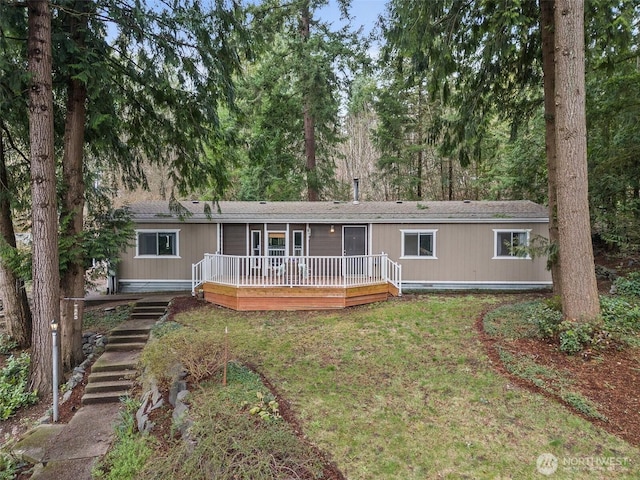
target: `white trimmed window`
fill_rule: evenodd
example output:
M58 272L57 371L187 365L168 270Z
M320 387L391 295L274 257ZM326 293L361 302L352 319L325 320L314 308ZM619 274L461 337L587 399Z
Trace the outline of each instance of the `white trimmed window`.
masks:
M402 234L402 258L436 258L436 234L437 230L401 230Z
M179 230L136 230L136 257L179 257Z
M293 252L294 256L302 256L304 248L303 249L304 233L302 230L293 230Z
M518 247L525 247L529 245L529 238L530 230L504 230L494 229L494 259L501 258L530 258L530 256L522 251L518 251Z

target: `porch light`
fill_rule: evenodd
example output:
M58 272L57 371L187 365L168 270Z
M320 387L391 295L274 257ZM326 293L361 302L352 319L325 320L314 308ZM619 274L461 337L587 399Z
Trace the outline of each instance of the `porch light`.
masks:
M334 233L335 231L334 225L331 225L330 229L330 233Z

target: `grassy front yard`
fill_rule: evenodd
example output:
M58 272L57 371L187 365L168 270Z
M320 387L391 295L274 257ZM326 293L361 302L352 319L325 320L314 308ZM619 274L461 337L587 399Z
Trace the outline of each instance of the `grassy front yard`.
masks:
M252 365L272 383L293 408L309 441L328 454L348 479L357 479L514 478L546 478L537 471L537 461L541 454L552 453L558 460L557 472L550 478L640 478L639 449L584 420L553 400L521 388L494 371L473 324L484 311L506 301L518 301L518 296L468 295L447 295L407 298L335 312L292 313L282 312L240 313L207 305L178 315L175 319L198 338L222 339L227 326L231 357L240 363ZM194 410L220 389L205 383L204 388L191 394ZM196 422L211 422L202 414Z

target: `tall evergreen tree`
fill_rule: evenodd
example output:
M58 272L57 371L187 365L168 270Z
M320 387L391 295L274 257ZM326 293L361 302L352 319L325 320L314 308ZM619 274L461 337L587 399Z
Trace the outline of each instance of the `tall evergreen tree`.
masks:
M81 248L84 195L83 176L86 172L84 160L89 153L96 160L95 165L102 170L119 171L125 186L146 185L143 164L166 164L176 193L183 194L191 188L215 185L214 197L219 197L226 184L224 161L207 155L207 145L226 140L220 136L218 113L220 105L232 105L234 99L233 76L238 67L243 40L243 10L235 3L216 2L212 11L198 0L165 4L100 0L93 2L61 0L53 3L54 77L52 86L57 92L56 99L62 99L56 118L58 144L62 150L61 209L59 213L63 250L60 266L63 277L59 298L76 298L84 295L85 248ZM77 363L81 336L79 323L73 321L70 308L62 308L62 356L67 367ZM17 2L3 5L14 12L22 10L23 4ZM20 42L20 34L2 41ZM61 311L59 306L48 317L57 318Z
M51 391L52 379L49 374L52 347L50 331L50 324L58 321L59 309L59 275L57 233L56 168L54 153L54 121L52 81L52 51L51 12L48 0L27 0L28 20L28 70L31 75L29 93L29 124L32 209L33 261L33 290L38 293L33 297L34 319L32 343L30 388L41 393Z
M554 157L560 150L553 135L558 133L558 128L554 126L554 103L548 96L557 94L559 77L553 70L554 62L558 62L558 46L553 44L554 20L551 15L555 3L551 0L542 0L540 4L522 1L508 2L447 0L430 2L416 2L401 0L393 0L390 4L387 27L385 32L392 58L408 59L410 67L405 73L409 77L426 73L431 92L460 114L448 127L449 143L463 146L459 156L461 163L480 154L481 140L491 120L496 114L511 120L513 136L517 135L520 123L531 117L545 97L547 101L546 111L550 209L550 215L553 235L556 215L560 218L569 212L560 213L553 206L556 179ZM604 1L591 3L589 28L599 23L610 29L612 12L627 12L635 8L632 2ZM562 287L567 285L564 276L588 275L583 284L591 285L595 280L595 273L580 270L578 265L564 264L560 254L559 270L554 271L554 283ZM543 72L545 76L544 96L540 95L538 86ZM592 317L594 309L585 305L584 318ZM625 31L623 37L631 30L618 24L612 31ZM594 49L606 58L610 53L601 47ZM585 258L589 257L590 250L584 250ZM592 46L600 45L597 39ZM585 242L579 245L587 249ZM563 300L568 293L562 292Z
M16 226L14 212L19 211L26 217L28 210L22 201L29 196L29 182L23 180L29 178L27 102L23 98L28 75L24 68L24 60L26 56L26 15L23 9L12 8L6 3L0 3L0 20L2 27L0 37L0 285L0 293L9 334L21 347L29 347L31 343L31 312L28 302L24 277L13 268L18 262L15 232L24 226Z
M340 137L340 122L339 113L341 97L351 76L361 68L364 46L358 43L358 34L350 31L348 25L338 31L316 17L318 9L327 4L327 0L296 0L292 2L269 0L261 3L252 10L252 30L261 43L255 62L244 74L242 89L245 138L249 148L247 163L238 172L243 184L242 198L300 199L317 200L326 196L331 189L329 184L334 176L333 156ZM343 15L347 15L348 1L339 1Z

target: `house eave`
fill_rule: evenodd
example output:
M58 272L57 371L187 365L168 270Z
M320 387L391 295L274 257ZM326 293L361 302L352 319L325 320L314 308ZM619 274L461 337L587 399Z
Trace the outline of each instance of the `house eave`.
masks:
M135 215L131 217L138 223L185 223L202 224L231 223L252 224L269 223L273 224L310 223L343 224L347 223L370 224L470 224L548 223L548 218L542 217L466 217L462 218L440 217L432 217L374 218L366 218L355 216L327 217L323 216L305 217L290 216L284 217L272 217L267 215L258 217L223 216L215 215L210 217L195 215L182 219L177 216L170 216L166 215L156 216Z

